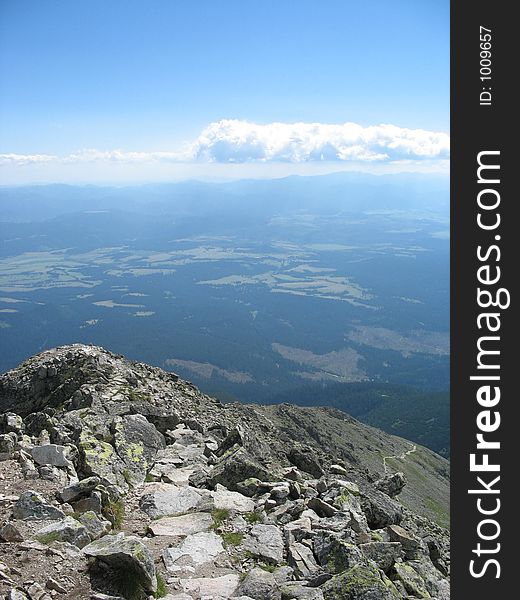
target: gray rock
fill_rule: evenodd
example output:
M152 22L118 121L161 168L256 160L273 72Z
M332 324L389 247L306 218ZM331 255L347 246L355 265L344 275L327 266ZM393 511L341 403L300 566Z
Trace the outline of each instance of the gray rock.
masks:
M374 483L375 487L392 498L398 495L402 490L406 484L406 480L404 474L400 472L395 473L386 475Z
M221 485L217 484L215 491L211 492L215 508L228 510L234 512L244 513L251 512L255 509L255 502L249 498L238 492L229 491Z
M140 509L153 518L158 518L168 516L178 516L189 512L193 512L200 508L211 508L212 505L209 493L186 486L177 486L169 484L159 484L153 492L143 495L140 501Z
M6 522L0 529L0 539L6 542L18 542L23 541L24 538L16 526L9 522Z
M61 510L46 502L45 498L35 491L29 490L23 492L13 508L13 515L15 519L28 520L43 520L62 519L66 516Z
M102 517L98 516L94 511L86 511L78 517L78 521L85 527L88 533L90 540L95 540L107 534L111 530L112 526L110 522Z
M74 502L89 495L100 483L100 479L95 476L89 477L67 487L58 494L58 496L61 502Z
M18 415L14 413L10 412L6 412L0 415L0 433L8 433L12 432L19 436L23 434L25 429L24 424L22 418Z
M74 511L78 513L82 513L92 511L98 514L101 514L103 505L102 496L101 492L94 490L88 497L82 498L72 503Z
M34 582L27 587L27 591L31 599L32 600L51 600L51 596L47 593L41 585L36 582Z
M375 562L380 569L387 573L394 564L402 555L402 547L400 543L396 542L370 542L359 545L359 547L365 557Z
M207 513L192 513L175 517L165 517L151 522L148 527L149 531L155 536L185 536L206 531L210 529L213 524L213 519L211 515Z
M295 542L289 546L287 556L287 563L293 568L298 580L299 579L308 579L313 577L320 569L316 561L312 550L307 546L299 542Z
M283 554L284 546L281 531L276 525L269 525L257 524L252 527L250 534L244 541L243 545L245 549L249 551L256 556L275 563L280 563L283 559Z
M156 571L152 555L139 538L132 536L126 536L122 533L113 536L109 534L89 544L83 548L83 553L88 556L93 557L105 563L114 571L120 573L122 577L132 577L137 585L141 586L145 591L154 594L157 589Z
M290 582L285 584L281 588L282 596L282 600L324 600L324 598L322 590L318 588L310 587L304 585L298 582Z
M186 536L182 543L175 547L166 548L163 553L163 559L167 570L174 573L178 572L182 572L187 569L192 573L197 573L197 569L214 561L224 550L222 538L213 532L202 532Z
M239 574L234 573L217 577L197 578L180 578L179 582L184 592L192 595L192 598L204 598L227 599L231 598L238 587L240 580Z
M400 596L395 588L391 583L388 586L381 578L378 571L374 567L366 566L355 566L333 577L322 586L323 595L325 600L399 600Z
M325 474L319 461L314 454L312 449L304 447L305 448L294 447L289 451L288 456L289 461L295 466L316 478L319 478Z
M269 480L269 472L263 465L254 458L243 448L239 447L235 451L228 455L223 456L215 466L211 474L209 481L210 486L214 487L219 483L232 491L236 491L238 483L250 478L256 478L262 480Z
M403 510L402 506L385 494L374 488L364 487L361 499L361 505L367 520L368 526L372 529L377 529L386 527L386 526L399 524L403 518Z
M338 511L338 509L323 500L319 498L311 498L308 503L308 507L313 510L321 517L333 517Z
M7 596L7 600L30 600L29 598L23 591L15 589L11 589L8 594Z
M419 540L417 539L410 533L399 525L393 525L386 528L386 531L389 537L392 542L398 542L401 544L404 554L407 559L414 558L417 554L417 552L423 548Z
M284 525L283 530L286 543L289 545L295 542L299 542L309 537L312 529L311 520L308 516L302 516L301 517Z
M249 571L236 592L236 594L248 597L254 600L281 600L281 591L274 574L266 571L260 568L254 568Z
M13 432L9 432L11 433L0 434L0 460L8 460L13 458L17 445L17 435Z
M43 466L44 465L58 467L70 467L72 464L68 457L69 449L64 446L53 444L47 444L40 446L36 446L31 449L31 455L36 464Z
M82 548L91 541L85 526L72 517L66 517L62 520L51 524L41 529L36 533L35 537L40 543L50 544L57 541L62 542L67 542L80 548Z
M414 568L409 563L396 563L394 566L394 578L398 581L402 583L407 593L412 596L418 598L432 598L427 588L424 580Z
M355 566L363 565L367 563L360 550L357 546L343 539L338 535L325 530L318 532L313 541L314 553L320 564L333 574L337 574L342 572Z
M135 414L117 418L114 423L114 447L123 465L122 473L127 483L133 486L142 484L155 459L157 452L165 446L164 438L150 422L143 415Z

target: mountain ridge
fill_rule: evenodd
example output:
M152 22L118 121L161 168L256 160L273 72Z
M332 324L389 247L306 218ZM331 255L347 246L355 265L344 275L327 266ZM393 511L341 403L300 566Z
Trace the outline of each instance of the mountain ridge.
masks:
M0 377L0 409L3 413L2 442L8 460L26 469L22 479L7 479L22 494L8 502L20 513L25 496L42 478L59 486L57 510L62 510L71 487L82 488L76 501L93 506L99 494L98 516L102 529L119 522L114 509L121 504L128 510L121 534L93 536L87 545L68 535L89 559L90 594L103 593L109 588L97 569L99 563L117 573L119 567L113 557L139 548L147 559L135 566L137 595L118 588L119 597L134 599L157 593L159 579L178 591L167 598L229 598L242 596L247 598L384 599L420 597L448 598L449 533L431 520L447 525L449 463L431 451L363 424L333 408L304 408L286 404L274 406L222 404L174 374L111 353L99 347L78 344L45 351ZM38 540L52 533L51 548L65 529L77 532L82 516L74 505L72 515L51 525L48 533L35 532ZM172 519L181 519L191 532L157 552L158 532L172 526ZM64 464L45 463L40 461L52 451L61 455ZM219 590L201 594L211 580L218 580ZM202 546L207 554L209 545L216 548L213 559L201 558ZM278 580L286 560L292 572ZM19 527L9 516L0 533L8 526ZM156 520L142 525L146 515ZM214 522L210 529L207 524L210 515Z

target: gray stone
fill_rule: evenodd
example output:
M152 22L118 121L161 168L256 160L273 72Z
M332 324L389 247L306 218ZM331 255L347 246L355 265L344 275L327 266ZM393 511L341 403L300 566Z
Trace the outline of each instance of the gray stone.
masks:
M198 578L182 578L178 581L185 592L192 595L192 598L203 598L227 599L231 598L238 587L240 580L239 574L233 573L218 577Z
M284 525L283 530L286 543L289 545L295 542L300 542L304 539L309 537L312 529L310 517L302 516L301 517Z
M78 517L78 521L85 527L91 540L95 540L105 535L111 530L112 526L110 522L102 517L98 516L94 511L86 511Z
M377 529L386 527L386 526L399 524L403 518L403 510L402 506L385 494L376 489L365 487L361 498L361 505L367 520L368 526L372 529Z
M170 484L158 484L155 490L142 496L140 503L141 509L152 518L158 518L168 516L178 516L202 507L205 508L211 508L212 504L209 494L191 487L185 486L177 486Z
M192 513L175 517L165 517L151 522L148 527L152 534L156 536L185 536L206 531L210 529L213 524L213 519L211 515L207 513Z
M257 524L252 527L250 534L244 541L243 545L245 549L249 551L256 556L275 563L280 563L283 559L283 554L284 546L281 531L276 525L269 525Z
M402 555L402 547L400 543L396 542L370 542L359 545L359 547L365 557L375 562L380 569L387 573L394 564Z
M67 542L81 548L90 542L90 538L85 526L72 517L66 517L62 520L51 524L41 529L36 533L35 538L42 543L49 544L56 541Z
M386 585L381 578L378 571L374 567L366 566L355 566L333 577L322 586L323 595L326 600L399 600L400 596L395 588L392 584Z
M318 588L308 587L298 582L290 582L283 585L281 589L282 595L282 600L324 600L324 598L322 590Z
M134 536L126 536L122 533L113 536L108 535L94 541L83 548L84 554L102 561L115 571L120 573L123 578L131 574L143 588L147 592L154 594L157 589L156 571L152 555L140 539Z
M410 533L399 525L387 526L386 531L391 542L399 542L402 546L403 551L406 558L414 558L416 555L422 548L420 541L417 539Z
M20 590L15 589L11 589L8 594L7 596L7 600L30 600L28 596L23 592Z
M175 547L165 548L163 555L164 562L168 571L173 572L181 572L188 568L190 572L196 573L197 569L209 563L212 563L224 550L222 540L219 536L212 532L202 532L186 536L182 543Z
M229 455L223 456L215 466L211 474L209 481L210 486L214 487L219 483L232 491L236 491L238 483L250 478L256 478L262 480L269 480L269 473L267 469L247 452L245 449L240 447Z
M61 502L73 502L89 495L100 483L99 477L93 476L92 477L88 477L78 482L67 487L58 494L58 496Z
M59 509L46 502L45 498L35 491L29 490L23 492L13 508L13 515L15 519L28 520L42 520L63 519L66 515Z
M289 451L288 456L289 461L295 466L316 478L318 478L324 475L323 469L319 461L314 455L313 449L307 448L301 448L295 447Z
M289 546L287 556L287 563L293 568L298 580L299 579L308 579L315 575L320 569L316 561L312 550L307 546L299 542L295 542Z
M9 522L6 522L0 529L0 539L6 542L18 542L23 541L24 538L16 526Z
M69 450L64 446L53 444L47 444L40 446L36 446L31 449L31 455L36 464L43 466L44 465L58 467L67 467L72 465L72 464L68 457Z
M273 573L268 572L260 568L254 568L249 571L237 590L236 594L248 597L254 600L281 600L281 592L279 586Z
M103 502L102 501L102 494L98 491L93 491L88 497L79 499L72 504L74 511L78 513L82 513L92 511L101 515Z
M13 458L17 445L17 435L12 432L4 434L0 434L0 460L8 460Z
M229 491L224 487L219 484L217 484L215 491L211 492L215 508L228 510L232 512L246 513L251 512L255 509L255 502L249 498L238 492Z
M147 474L153 464L158 451L165 446L164 438L150 422L143 416L139 414L118 417L114 423L114 447L123 465L122 473L127 483L133 486L142 484L145 480Z
M333 517L338 511L338 509L323 500L319 498L311 498L308 503L308 507L313 510L321 517Z
M399 494L402 490L406 484L406 480L404 474L400 472L392 474L388 474L376 481L374 485L382 492L393 498Z

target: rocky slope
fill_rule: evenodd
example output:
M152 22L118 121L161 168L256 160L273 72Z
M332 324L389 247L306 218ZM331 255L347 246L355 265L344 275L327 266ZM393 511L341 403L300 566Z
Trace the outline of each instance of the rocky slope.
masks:
M449 598L449 532L438 524L446 519L448 498L448 463L428 450L363 425L341 412L328 409L304 409L289 405L272 406L222 405L171 373L117 356L97 347L77 345L48 350L0 377L0 592L9 600L92 599L99 600L165 598L170 600L211 599L271 600L396 600L402 598Z

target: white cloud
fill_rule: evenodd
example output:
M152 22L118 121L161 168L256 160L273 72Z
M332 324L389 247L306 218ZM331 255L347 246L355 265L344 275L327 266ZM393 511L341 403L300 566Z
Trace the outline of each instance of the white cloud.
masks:
M38 164L52 162L58 160L58 157L56 156L44 154L38 154L28 155L12 153L6 153L4 154L0 154L0 165L21 165L21 166L34 164Z
M333 124L309 123L274 123L262 125L240 120L222 120L208 125L194 142L185 144L182 149L169 151L141 151L84 149L67 155L0 153L0 166L48 168L52 166L64 168L73 165L95 165L110 167L117 165L151 166L196 165L220 164L225 165L282 165L316 165L320 164L353 165L391 165L445 163L449 156L449 134L419 129L408 129L386 124L364 127L355 123Z
M408 129L386 124L364 127L355 123L333 124L309 123L274 123L263 125L237 120L224 120L209 124L192 146L192 155L194 159L212 162L238 163L249 162L288 162L297 163L319 161L346 161L369 162L435 159L448 159L450 141L449 134L418 129Z

